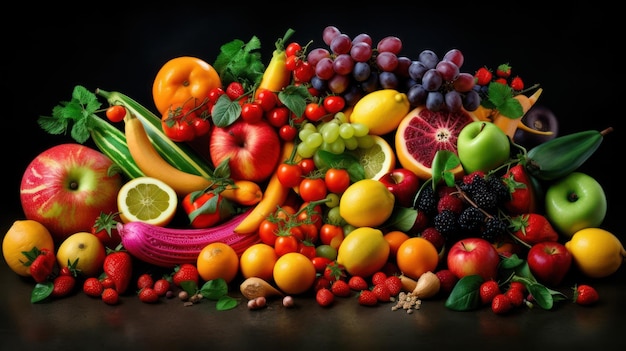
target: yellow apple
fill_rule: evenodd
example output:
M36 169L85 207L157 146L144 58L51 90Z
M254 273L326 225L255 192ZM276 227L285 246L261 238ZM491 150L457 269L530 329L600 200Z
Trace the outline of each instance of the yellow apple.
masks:
M58 264L62 268L77 263L74 267L85 277L90 277L99 275L103 267L104 260L106 256L106 250L104 245L94 234L87 232L77 232L69 236L61 242L56 255Z

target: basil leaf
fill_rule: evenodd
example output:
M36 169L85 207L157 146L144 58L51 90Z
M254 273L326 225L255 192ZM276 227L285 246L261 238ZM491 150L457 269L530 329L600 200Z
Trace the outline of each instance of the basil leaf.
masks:
M480 301L479 288L483 281L484 281L480 275L470 275L464 277L459 280L450 294L445 303L446 307L452 310L459 311L467 311L475 309L480 306Z

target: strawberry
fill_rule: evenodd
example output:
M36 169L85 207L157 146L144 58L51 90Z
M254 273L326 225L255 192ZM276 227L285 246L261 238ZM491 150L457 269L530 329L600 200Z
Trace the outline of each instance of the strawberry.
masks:
M430 227L425 228L420 234L421 237L427 240L433 244L437 250L439 253L445 244L445 239L443 235L436 228L432 226L428 226Z
M71 275L58 275L53 281L53 289L51 293L51 297L61 297L66 296L72 293L76 284L76 278Z
M333 282L339 280L345 280L346 276L345 266L339 264L335 261L334 261L329 264L328 264L324 270L323 275L328 281Z
M373 291L367 290L362 290L359 295L358 298L358 302L360 305L369 306L374 306L378 304L378 299L376 295Z
M349 288L355 291L359 291L368 289L368 284L366 280L363 277L359 276L351 276L348 282Z
M83 283L83 292L87 295L93 297L99 297L103 294L104 288L101 282L98 278L94 277L88 277Z
M476 84L481 86L485 86L489 84L491 82L493 75L491 71L488 68L484 67L480 67L476 72L474 76L476 80Z
M116 212L112 213L106 213L102 212L96 219L91 229L91 233L97 237L102 242L105 247L112 249L116 248L121 242L121 238L119 234L117 229L117 225L119 221L119 213Z
M449 210L457 214L461 213L464 207L464 203L462 199L455 195L449 194L444 196L440 197L437 207L437 212L441 212L444 210Z
M320 288L316 293L316 300L319 305L323 307L327 307L333 304L334 300L334 296L335 296L330 289L326 288Z
M371 281L373 285L377 285L383 283L387 277L386 273L380 271L375 273L374 273L371 278Z
M533 187L530 178L523 165L518 163L507 171L507 173L502 176L502 179L508 188L511 195L510 199L504 202L505 209L512 215L516 215L526 213L535 212L534 193Z
M350 296L351 292L351 290L348 284L345 280L338 280L334 282L333 282L331 286L331 290L334 295L340 297L346 297Z
M185 263L176 267L174 273L172 277L172 281L176 286L181 287L182 282L187 281L192 281L197 285L199 281L199 274L196 266L190 263Z
M383 302L387 302L391 301L391 294L384 281L383 282L375 285L374 286L371 291L375 294L378 301Z
M104 289L109 288L115 288L115 283L111 277L108 277L106 276L101 279L101 283L102 283Z
M443 294L445 296L449 295L455 286L459 279L453 272L447 269L442 269L434 273L439 278L440 282L440 294Z
M537 213L529 213L525 214L521 214L512 218L511 217L509 228L513 230L513 235L522 241L530 245L532 245L546 241L556 241L559 239L559 235L544 215Z
M504 78L497 78L497 79L493 81L495 82L503 85L507 85L507 80Z
M524 295L527 291L526 286L525 287L524 283L518 281L514 281L509 284L509 288L507 289L519 289Z
M313 286L313 290L316 291L322 288L330 288L331 286L331 282L326 278L322 276L317 276Z
M39 283L45 282L53 271L56 263L56 258L54 252L48 249L44 248L40 250L35 247L29 252L23 253L29 258L30 266L29 270L31 275L36 282Z
M104 273L113 280L116 291L121 295L125 293L130 283L132 272L132 259L129 253L127 251L110 251L105 258L103 265Z
M137 287L140 291L142 288L149 287L153 287L154 283L154 281L151 275L147 273L144 273L139 276L137 280Z
M396 275L390 275L392 276L388 276L385 280L384 283L387 287L391 295L392 296L396 296L401 292L402 288L402 282L400 278Z
M518 307L522 305L524 302L524 292L519 289L514 288L512 289L508 289L505 293L505 294L511 301L514 307Z
M496 70L496 76L502 78L508 78L511 74L511 66L510 66L507 64L502 64L498 66Z
M596 303L599 299L599 295L596 289L589 285L583 285L578 285L573 287L574 292L573 297L573 302L582 305L590 305Z
M239 82L234 81L236 82L231 82L227 87L226 91L226 95L230 98L230 100L234 101L244 94L244 89L243 85Z
M497 282L493 280L487 280L480 285L479 289L479 293L481 301L483 305L491 304L494 297L497 295L502 293L500 288Z
M155 290L151 287L145 287L140 290L138 294L140 301L144 302L145 303L154 303L158 301L159 297L159 296Z
M511 88L516 91L520 91L524 89L524 83L522 79L518 76L517 76L513 78L510 83Z
M119 300L119 295L117 291L113 288L105 288L102 293L101 297L103 302L109 305L114 305L118 304Z
M505 314L512 310L513 306L512 302L511 301L508 296L507 297L504 293L500 293L494 297L491 303L491 307L492 311L496 314Z

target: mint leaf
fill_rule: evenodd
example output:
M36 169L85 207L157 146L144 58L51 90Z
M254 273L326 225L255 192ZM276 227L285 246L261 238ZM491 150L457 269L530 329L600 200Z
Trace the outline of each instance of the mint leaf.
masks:
M202 287L200 291L203 297L212 300L216 301L223 297L227 295L228 291L228 286L223 278L219 278L207 281Z
M513 91L511 87L505 84L496 82L491 82L488 87L487 99L481 100L481 105L486 108L496 110L505 117L515 119L523 116L523 109L519 101L513 97Z
M223 296L217 301L216 308L216 309L220 311L229 310L235 308L238 304L238 300L229 296Z
M213 65L220 77L224 86L236 81L241 82L244 86L244 90L248 90L249 86L255 86L259 84L264 73L265 67L261 59L261 54L259 50L261 46L260 40L254 35L247 44L241 40L237 39L225 44L220 47L220 52Z

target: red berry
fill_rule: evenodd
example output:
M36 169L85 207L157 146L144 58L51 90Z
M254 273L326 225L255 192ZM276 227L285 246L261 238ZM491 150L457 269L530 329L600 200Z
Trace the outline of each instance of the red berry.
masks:
M154 303L158 301L159 297L159 296L153 288L149 287L144 287L146 288L141 289L138 294L140 300L145 303Z
M421 232L420 236L425 239L432 243L438 251L439 253L445 244L445 239L443 236L436 228L432 227L427 227Z
M573 301L580 305L590 305L596 303L599 299L599 295L596 289L591 286L587 285L578 285L573 288L574 290Z
M334 282L333 282L331 286L331 290L334 295L337 296L342 297L346 297L350 296L351 292L351 290L347 282L343 280L338 280Z
M500 288L497 282L493 280L490 280L483 282L479 288L479 291L481 302L484 305L491 304L495 296L502 293Z
M75 276L69 275L61 275L56 277L53 281L53 289L50 296L57 297L61 297L66 296L73 292L75 286L76 280Z
M330 289L326 288L320 288L316 293L316 300L319 305L323 307L327 307L333 304L334 300L334 296L335 296Z
M401 292L402 288L402 282L400 278L396 275L392 275L387 277L384 283L387 287L391 295L392 296L396 296Z
M459 279L453 272L447 269L441 269L434 274L439 278L440 282L440 293L445 296L449 295L455 286Z
M513 305L510 299L506 295L501 293L501 294L496 295L492 301L491 306L492 311L497 314L505 314L509 312L513 307Z
M86 295L94 297L99 297L103 294L104 288L101 282L98 278L94 277L89 277L84 281L83 286L83 291Z
M371 278L372 283L373 285L377 285L383 283L387 277L386 273L380 271L375 273L374 273Z
M139 275L137 282L137 288L140 290L146 287L152 287L154 283L153 279L151 275L147 273L146 273Z
M377 284L373 287L372 291L376 296L377 300L381 302L389 302L391 299L391 294L384 281L381 283Z
M103 301L104 302L109 305L116 305L119 301L119 296L117 291L113 288L105 288L101 296L101 297Z
M359 291L368 289L368 284L366 280L363 277L359 276L351 276L348 282L349 287L353 290L355 291Z
M367 290L362 290L359 295L358 300L358 301L360 305L369 306L373 306L377 305L378 301L378 299L376 295L373 291Z
M511 81L510 85L512 89L516 91L520 91L524 89L524 83L522 79L518 76L515 76Z
M510 76L511 72L511 67L507 64L502 64L498 66L496 70L496 75L501 78L507 78Z
M165 296L166 294L170 289L171 284L170 283L167 279L162 278L157 280L154 284L153 288L157 294L157 295L161 296Z
M506 296L510 299L513 306L517 307L521 306L524 302L524 293L519 289L513 288L515 289L508 289L505 293Z
M491 81L493 76L492 72L487 68L485 67L481 67L483 68L478 69L474 76L476 79L476 84L483 86L484 86L488 85Z

